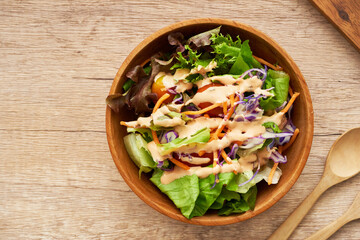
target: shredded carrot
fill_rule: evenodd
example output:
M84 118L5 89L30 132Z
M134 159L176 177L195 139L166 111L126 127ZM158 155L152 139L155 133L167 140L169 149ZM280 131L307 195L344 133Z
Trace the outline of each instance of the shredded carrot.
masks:
M164 94L164 95L159 98L154 107L153 112L153 113L157 111L156 110L160 107L163 102L164 101L169 97L171 96L167 93Z
M207 114L204 114L204 117L209 118L211 117Z
M217 153L215 150L213 153L213 167L216 167L217 163L216 159L218 159ZM199 155L200 157L200 154Z
M204 155L206 152L202 150L198 152L198 154L200 157Z
M280 154L293 144L293 143L297 137L299 133L299 128L295 129L295 130L293 135L288 143L282 146L279 146L278 151ZM274 163L273 167L270 172L268 179L268 185L270 185L272 184L272 180L275 172L278 165L278 163Z
M226 133L221 133L217 136L220 137L224 137Z
M181 113L183 113L187 115L195 115L202 114L215 108L221 106L221 103L217 103L215 104L214 104L201 110L197 111L186 111Z
M189 170L190 168L190 167L183 163L173 158L169 158L170 161L176 165L184 169L185 170Z
M223 114L226 115L227 111L227 101L223 102Z
M299 128L295 129L294 133L289 142L284 145L282 149L284 151L286 150L292 145L299 133L299 129L297 129Z
M159 98L155 105L153 109L153 113L156 112L156 111L167 98L171 96L167 93L166 93L161 97ZM151 130L152 135L153 139L156 144L160 144L159 140L155 131L153 130Z
M150 63L151 58L146 59L141 65L140 63L141 67L144 67L149 61Z
M128 127L132 127L128 125L127 124L127 123L123 121L121 121L120 124L121 125Z
M234 103L239 100L239 98L237 95L235 99L234 98L234 94L230 96L230 99L231 107L226 116L225 115L225 119L229 119L233 113L234 111ZM221 124L216 131L212 138L210 138L210 141L213 140L217 139L220 133L221 133L225 126L224 124Z
M238 173L235 169L233 172L235 175L238 174Z
M285 108L281 110L282 113L286 113L289 109L293 103L300 94L296 92L295 92L287 104Z
M153 130L151 130L152 135L153 139L156 144L160 144L160 142L155 131Z
M268 66L273 69L278 71L283 69L281 68L283 67L277 66L275 66L269 63L263 59L253 55L254 58L259 62Z
M230 96L230 102L232 108L234 105L234 94L233 94L231 95Z
M275 172L279 163L274 163L274 164L269 174L268 179L268 185L271 185L272 184L272 180ZM283 150L281 145L280 147L279 145L278 152L281 154Z
M232 161L228 159L231 159L229 158L224 150L223 151L222 149L221 154L224 159L228 164L232 164Z
M232 143L239 145L237 146L241 146L243 143L243 141L235 141Z
M235 109L234 107L235 101L236 103L239 99L238 95L237 97L236 95L235 100L234 98L230 96L230 99L231 107L227 114L227 119L229 119L233 113Z
M279 163L274 163L274 164L272 168L268 177L268 185L271 185L272 184L272 180L277 167Z
M291 89L290 85L288 91L291 97L292 97L294 93L293 92L292 87Z

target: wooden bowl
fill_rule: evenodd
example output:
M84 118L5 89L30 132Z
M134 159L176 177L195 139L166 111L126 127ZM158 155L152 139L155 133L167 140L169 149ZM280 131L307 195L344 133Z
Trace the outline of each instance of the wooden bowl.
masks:
M129 157L124 147L123 138L126 134L126 128L118 124L122 120L127 121L136 119L134 115L125 109L120 114L116 114L107 106L106 113L106 126L108 143L114 161L122 177L132 190L147 204L161 213L174 219L193 224L202 225L224 225L243 221L259 214L271 207L289 191L300 175L306 163L311 147L313 135L313 110L310 95L305 81L299 69L289 55L273 40L260 31L246 25L228 20L207 18L183 21L166 27L154 33L139 44L129 55L122 64L115 77L109 94L119 93L126 78L125 74L134 66L141 63L160 50L164 50L164 46L168 46L167 35L172 32L181 32L187 38L198 33L206 31L222 25L221 32L228 33L233 36L239 35L242 40L249 39L253 54L266 60L271 63L279 63L290 76L290 84L293 90L301 93L294 104L293 119L294 124L300 129L300 133L295 142L286 152L289 161L285 164L280 164L283 174L278 184L269 186L264 181L258 185L258 195L255 210L241 214L226 216L219 216L214 212L207 213L203 216L190 219L186 219L167 196L160 191L157 187L150 182L150 175L143 174L140 180L138 174L138 169Z

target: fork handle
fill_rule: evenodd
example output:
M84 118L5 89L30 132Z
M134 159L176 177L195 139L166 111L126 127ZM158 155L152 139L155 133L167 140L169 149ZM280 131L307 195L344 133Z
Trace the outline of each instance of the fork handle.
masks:
M312 235L308 238L305 240L325 240L327 239L339 229L347 223L355 219L353 217L352 219L350 212L347 212L330 224L318 231Z

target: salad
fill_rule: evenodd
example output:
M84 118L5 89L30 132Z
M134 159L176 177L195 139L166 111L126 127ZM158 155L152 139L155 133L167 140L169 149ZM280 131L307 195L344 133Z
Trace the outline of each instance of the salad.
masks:
M289 85L290 76L280 66L271 64L253 55L248 40L242 42L239 37L233 38L229 35L222 35L219 27L185 39L182 33L177 32L169 35L168 40L172 50L167 52L159 52L143 63L134 67L126 74L127 80L123 86L123 94L108 95L107 103L116 113L126 108L138 115L135 121L121 122L127 129L128 134L124 138L125 147L130 157L139 168L139 178L142 172L152 175L150 180L165 194L172 200L186 218L202 216L210 209L217 210L218 215L228 215L234 213L242 213L254 209L257 195L257 183L264 180L269 184L277 184L282 174L281 170L277 165L287 163L287 158L283 153L292 143L299 132L291 120L292 105L299 93L294 93Z

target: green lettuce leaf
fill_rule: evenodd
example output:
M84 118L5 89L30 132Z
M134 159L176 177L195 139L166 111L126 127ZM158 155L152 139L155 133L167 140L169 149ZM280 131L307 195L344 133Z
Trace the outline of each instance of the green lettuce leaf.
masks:
M153 168L156 168L156 164L153 160L151 154L148 149L147 146L147 142L143 139L141 135L136 133L131 133L124 137L124 141L125 147L129 155L132 160L139 168L139 175L140 177L142 171L146 173L150 172Z
M255 184L254 186L249 189L246 193L242 194L241 193L242 198L243 198L250 208L252 211L255 207L255 205L257 194L257 188Z
M232 66L229 72L229 74L235 74L233 75L240 74L241 74L250 69L249 65L244 61L243 57L241 52L240 52L235 62Z
M255 68L265 68L253 57L252 52L249 45L249 40L245 40L247 41L244 41L241 47L241 54L244 60L250 67Z
M196 74L192 74L186 77L186 80L189 82L194 83L203 79L203 76L201 74L197 73Z
M150 179L155 185L173 201L177 208L179 208L181 212L186 218L190 218L190 215L193 211L197 199L199 194L199 178L195 174L177 179L172 182L168 184L161 184L161 178L163 171L159 169L155 169L153 175Z
M240 194L236 192L227 190L226 187L223 187L221 192L217 199L215 201L210 207L210 209L221 209L224 205L225 201L230 201L234 199L235 200L240 201Z
M253 175L253 171L249 170L235 176L230 183L226 186L227 190L234 191L240 193L245 193L253 186L257 183L254 179L246 184L242 186L239 187L240 184L250 179Z
M252 187L245 193L238 197L238 198L226 199L227 201L221 208L218 212L218 215L228 215L234 213L241 213L245 212L249 210L253 210L255 208L255 204L257 195L257 189L256 185ZM228 193L232 193L234 192L230 192ZM230 198L230 194L229 197Z
M167 113L167 117L168 116L172 119L176 118L180 118L186 122L194 119L187 117L187 115L183 113L181 113L170 111L172 112Z
M153 140L151 130L147 128L132 128L128 127L127 130L128 133L140 133L145 140L147 142L151 142Z
M274 95L273 97L269 97L265 99L262 98L260 101L260 106L265 110L272 110L277 108L281 106L287 99L288 94L289 82L290 78L288 74L282 71L275 71L270 69L269 68L267 77L264 83L263 88L266 89L273 87L275 88L269 91Z
M162 144L159 145L159 151L161 155L165 155L170 153L175 150L183 146L194 144L205 143L209 141L210 137L210 129L208 128L204 128L187 138L177 138L172 141L168 143Z
M211 42L212 40L213 45L215 45L219 44L224 43L229 46L233 46L236 47L241 48L241 40L238 35L236 41L233 41L232 37L228 34L224 36L224 35L220 33L218 34L213 34L210 38Z
M271 129L276 133L281 133L282 131L276 123L272 122L267 122L261 125L265 127L265 128L269 128Z
M130 88L135 82L130 79L126 79L128 80L123 84L123 88L124 92L127 92Z
M196 62L198 62L201 55L201 53L197 55L197 51L192 50L189 45L185 45L185 49L187 50L187 57L184 52L177 52L178 56L175 58L179 61L173 65L170 69L172 70L175 69L184 68L191 69L197 66ZM200 61L203 62L203 60Z
M244 199L240 199L239 201L233 200L230 201L225 203L223 207L218 211L218 215L228 215L234 213L242 213L247 211L251 209L250 208L248 204Z
M275 133L281 133L282 131L276 123L272 122L267 122L263 124L262 125L266 128L272 129ZM266 139L266 140L262 146L261 149L262 149L268 146L273 140L274 139Z
M217 63L216 74L225 74L227 73L235 75L239 75L243 73L251 68L264 68L253 56L250 48L248 39L241 44L241 41L238 37L238 40L234 42L230 36L228 35L225 37L221 35L215 36L215 34L212 38L213 43L212 47L216 55L215 59Z
M190 216L190 218L198 216L203 216L212 204L213 204L220 194L224 184L228 184L235 175L234 173L220 173L219 176L219 184L218 182L213 189L212 186L214 183L215 179L215 175L212 174L207 177L203 179L199 179L199 182L200 192L195 204L195 206Z

